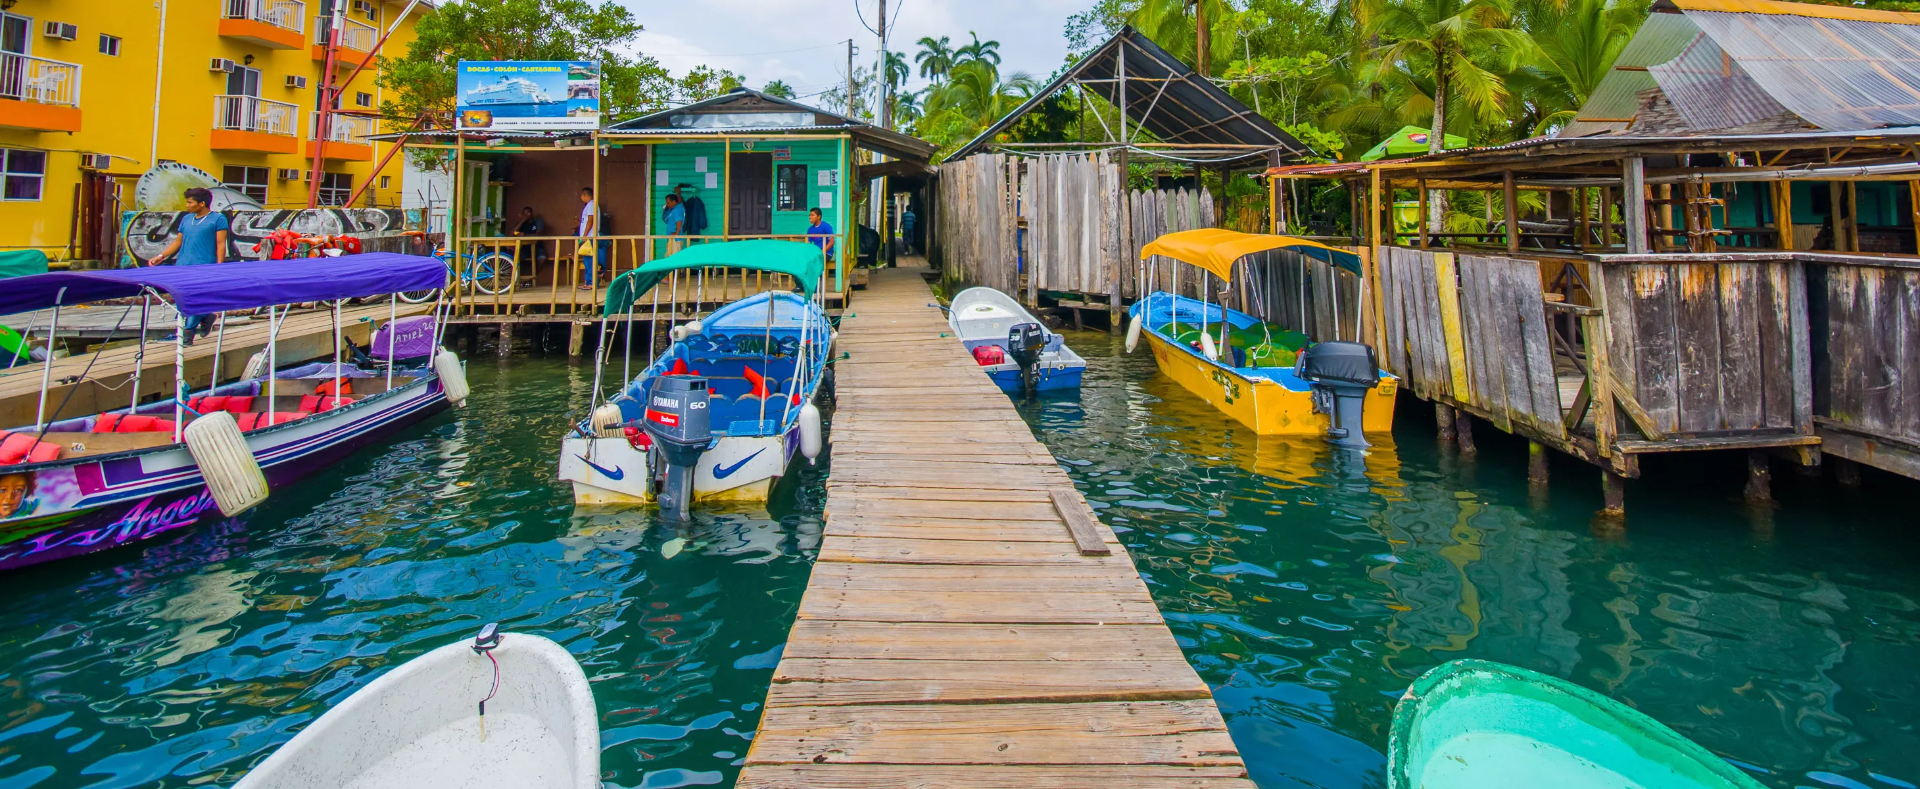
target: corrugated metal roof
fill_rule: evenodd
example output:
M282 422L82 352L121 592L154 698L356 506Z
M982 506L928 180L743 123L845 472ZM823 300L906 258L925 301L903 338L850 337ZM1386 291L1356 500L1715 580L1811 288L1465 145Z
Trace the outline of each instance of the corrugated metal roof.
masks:
M1778 0L1661 0L1654 5L1654 10L1661 11L1671 8L1686 11L1700 11L1797 16L1801 17L1899 24L1920 24L1920 13L1915 13L1844 6L1786 2Z
M1740 63L1731 59L1711 37L1702 36L1689 45L1681 55L1666 63L1649 67L1649 73L1688 126L1695 129L1724 129L1757 122L1778 116L1788 111L1750 77Z
M1763 13L1733 13L1714 11L1687 11L1688 17L1745 69L1755 83L1780 104L1819 128L1834 130L1864 130L1890 126L1920 124L1920 28L1919 17L1897 23Z
M1580 137L1626 130L1638 107L1638 93L1657 86L1647 68L1673 60L1701 34L1698 28L1681 14L1652 14L1646 19L1616 60L1612 69L1600 82L1576 115L1576 119L1558 132L1557 137Z

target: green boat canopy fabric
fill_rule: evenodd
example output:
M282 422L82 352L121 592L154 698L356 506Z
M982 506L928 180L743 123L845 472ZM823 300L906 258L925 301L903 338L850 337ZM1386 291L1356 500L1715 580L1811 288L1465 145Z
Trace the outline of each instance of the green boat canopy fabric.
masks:
M1428 129L1409 125L1401 128L1359 157L1360 161L1374 161L1389 157L1400 158L1424 155L1428 153L1430 136ZM1466 139L1448 133L1443 139L1443 149L1467 148L1469 144Z
M792 276L806 295L812 296L824 270L824 254L821 248L809 243L784 240L753 239L692 245L674 254L648 263L615 279L610 286L603 314L612 315L628 311L639 296L647 292L673 272L688 269L729 267L763 271Z
M14 250L12 251L0 251L0 279L49 273L48 256L40 250Z

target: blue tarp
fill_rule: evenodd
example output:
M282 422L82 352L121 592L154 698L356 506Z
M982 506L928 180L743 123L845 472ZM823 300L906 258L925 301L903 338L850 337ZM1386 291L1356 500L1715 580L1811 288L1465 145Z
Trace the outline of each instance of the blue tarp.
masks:
M329 258L253 261L193 266L163 266L113 270L46 273L10 279L0 291L0 315L103 300L141 296L147 286L168 296L182 314L193 315L294 303L368 297L408 291L433 290L447 285L447 266L436 258L390 253L368 253Z

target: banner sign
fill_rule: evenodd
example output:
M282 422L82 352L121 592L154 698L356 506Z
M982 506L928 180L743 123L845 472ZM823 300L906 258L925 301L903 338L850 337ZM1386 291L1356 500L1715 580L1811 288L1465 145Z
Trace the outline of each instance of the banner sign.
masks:
M455 87L459 130L594 130L600 122L600 70L597 63L585 61L461 61Z

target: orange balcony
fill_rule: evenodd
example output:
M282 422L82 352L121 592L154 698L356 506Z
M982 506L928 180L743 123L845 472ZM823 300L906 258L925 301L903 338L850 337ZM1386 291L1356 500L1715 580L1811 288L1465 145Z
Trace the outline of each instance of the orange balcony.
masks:
M10 53L0 53L0 127L59 132L77 132L81 129L80 90L81 69L79 65Z
M298 108L292 104L261 99L257 97L240 95L221 95L215 97L213 126L209 139L210 149L290 154L299 151L296 125Z
M374 118L335 112L331 117L330 127L326 135L324 158L330 160L373 161L373 146L365 137L376 133ZM306 156L311 160L319 149L318 142L319 112L310 114L310 138L306 145Z
M377 30L369 25L347 18L341 27L336 67L351 68L357 65L373 48L377 38ZM312 48L313 58L317 61L325 61L327 56L327 44L330 31L330 20L322 19L317 27Z
M222 16L218 31L219 35L274 49L298 49L304 46L305 4L299 0L224 0Z

